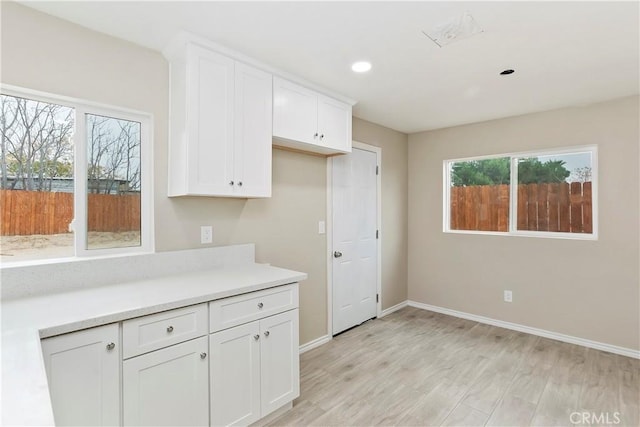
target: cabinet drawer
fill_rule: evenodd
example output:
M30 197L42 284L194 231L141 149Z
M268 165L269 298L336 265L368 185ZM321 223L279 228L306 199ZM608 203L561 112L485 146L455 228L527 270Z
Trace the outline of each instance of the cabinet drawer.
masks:
M287 285L214 301L209 303L210 311L210 332L214 332L286 311L298 307L298 283Z
M161 348L202 336L207 335L207 307L205 303L173 310L129 320L123 322L123 358L129 358Z

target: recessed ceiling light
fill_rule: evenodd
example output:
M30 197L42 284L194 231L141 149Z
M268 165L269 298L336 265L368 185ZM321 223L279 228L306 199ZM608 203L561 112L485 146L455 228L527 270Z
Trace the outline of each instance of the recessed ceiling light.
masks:
M505 70L501 72L500 71L500 75L509 75L514 73L516 71L512 69L507 69Z
M364 73L369 71L372 67L371 63L366 61L361 61L353 63L351 67L354 72L359 73Z

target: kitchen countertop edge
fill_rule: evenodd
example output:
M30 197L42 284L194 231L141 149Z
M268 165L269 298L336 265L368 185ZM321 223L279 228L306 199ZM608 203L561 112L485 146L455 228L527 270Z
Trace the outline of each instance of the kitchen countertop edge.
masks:
M167 276L163 278L148 279L84 290L8 301L2 303L2 425L55 425L40 342L40 339L123 321L128 319L284 285L307 279L308 274L261 264L244 264L235 266ZM93 297L107 299L106 309L96 308L95 314L91 314L91 307L80 312L78 316L69 316L61 310L59 320L53 315L48 323L42 313L30 318L28 310L38 311L59 301L89 298ZM129 291L140 298L140 293L152 290L177 291L164 297L156 291L148 303L137 300L129 301L121 297ZM109 296L116 299L109 307ZM122 299L121 310L117 307ZM205 281L217 282L209 285Z

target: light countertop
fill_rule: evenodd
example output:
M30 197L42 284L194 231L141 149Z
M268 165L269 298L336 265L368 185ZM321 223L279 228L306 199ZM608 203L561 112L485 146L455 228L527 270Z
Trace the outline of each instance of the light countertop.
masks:
M154 313L300 281L308 278L305 273L254 263L215 268L208 270L182 273L149 279L131 281L112 285L12 300L2 303L2 425L53 425L53 417L40 343L40 339Z

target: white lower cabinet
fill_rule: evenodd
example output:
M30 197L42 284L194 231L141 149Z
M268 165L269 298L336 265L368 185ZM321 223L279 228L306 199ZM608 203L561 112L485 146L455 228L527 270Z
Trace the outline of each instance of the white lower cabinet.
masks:
M101 425L110 426L120 425L120 367L119 324L111 324L41 340L42 348L56 425L97 426Z
M298 308L281 314L269 317L260 321L261 340L261 415L264 417L299 396L299 331Z
M298 283L277 287L125 320L120 324L110 324L41 340L56 425L109 426L205 426L250 425L299 397L299 354Z
M211 407L211 426L239 425L247 425L260 419L260 333L259 322L255 321L210 335L210 345Z
M211 334L210 338L211 412L211 426L247 425L266 416L299 396L299 361L298 308L289 311Z
M128 359L123 362L123 420L125 426L205 426L209 425L208 410L208 352L207 337L205 336Z

